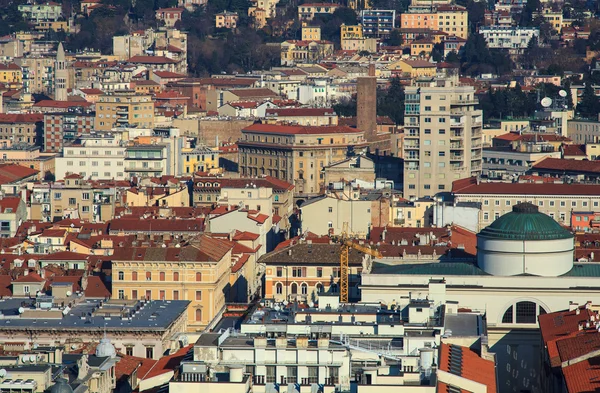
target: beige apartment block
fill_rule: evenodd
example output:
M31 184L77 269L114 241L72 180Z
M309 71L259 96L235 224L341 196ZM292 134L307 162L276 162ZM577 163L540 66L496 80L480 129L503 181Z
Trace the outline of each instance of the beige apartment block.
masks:
M482 111L475 108L479 101L474 96L475 91L472 86L463 86L455 79L417 79L412 86L406 88L404 135L404 197L409 198L433 197L437 193L450 191L454 180L481 174L482 166Z
M134 125L145 128L154 128L154 103L150 95L138 94L130 90L119 90L114 92L108 93L100 96L96 106L95 129L107 131L119 126L129 126Z
M271 124L254 124L242 130L242 137L238 143L240 154L240 172L242 176L257 176L268 175L294 184L297 195L317 195L325 183L322 169L334 162L338 162L347 158L348 149L353 149L358 154L366 145L363 131L353 128L342 126L333 126L313 127Z
M224 309L230 281L232 246L227 242L204 235L201 235L188 246L182 247L117 249L113 257L113 297L126 300L146 299L159 300L187 300L191 302L187 310L188 324L188 331L201 331Z
M29 219L51 222L64 218L81 219L93 222L100 222L109 220L113 217L115 205L116 187L97 186L92 182L86 181L79 174L70 174L65 177L64 181L51 183L37 183L33 185L29 202Z

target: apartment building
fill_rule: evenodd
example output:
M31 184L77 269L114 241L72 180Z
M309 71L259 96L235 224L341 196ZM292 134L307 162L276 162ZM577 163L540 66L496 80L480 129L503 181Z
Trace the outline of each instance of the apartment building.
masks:
M452 182L458 179L479 175L482 169L482 111L474 108L478 103L473 86L463 86L455 79L419 79L411 86L406 88L405 112L404 167L404 196L408 198L431 197L440 192L449 191L452 187Z
M361 24L357 25L346 25L342 24L341 28L341 46L342 50L350 50L375 52L377 49L377 39L373 38L368 38L364 36L363 27Z
M526 49L531 39L537 39L540 33L539 28L529 27L496 26L483 26L479 28L479 32L485 39L489 48L492 49L507 49L512 54L520 54Z
M27 210L25 201L20 196L5 196L0 199L0 238L9 238L15 236L19 227L27 218Z
M318 41L288 40L281 43L280 47L281 51L280 57L282 66L291 66L304 63L314 63L324 59L333 54L334 46L332 42L324 40Z
M219 151L215 149L215 150L203 145L192 148L183 148L180 152L182 156L177 169L177 174L187 174L194 173L198 171L203 172L208 172L219 168Z
M95 129L100 131L104 130L108 131L113 128L134 125L144 128L154 128L154 104L151 96L142 94L138 95L133 91L129 90L120 90L114 92L101 95L96 105Z
M273 108L266 110L265 115L266 119L273 119L282 122L286 122L294 124L309 126L329 126L338 124L338 117L334 110L330 108Z
M48 113L44 114L44 152L62 152L64 145L74 142L78 136L90 134L94 128L95 114L92 110L81 108L73 108L66 112L58 113Z
M317 41L321 40L321 29L320 27L310 26L303 26L301 32L301 40L312 41Z
M170 8L161 8L156 11L156 19L159 20L164 21L165 25L166 26L171 28L175 26L176 23L182 19L182 14L185 8L176 8L172 7Z
M273 252L261 258L258 262L265 265L265 298L279 302L296 300L309 302L315 301L320 293L329 290L336 294L338 290L340 271L340 255L342 247L338 244L329 244L329 238L323 243L315 239L293 243L286 247L279 247ZM360 298L358 286L360 282L360 275L365 254L351 248L348 255L349 271L349 293L350 299Z
M0 139L9 140L13 143L17 143L21 142L31 145L41 146L43 137L43 125L44 115L36 113L12 114L0 114Z
M311 21L316 15L323 14L333 14L340 6L339 4L331 3L306 3L298 6L298 19L301 21Z
M385 37L389 36L395 27L396 15L396 10L365 9L361 11L361 21L364 35L370 37Z
M124 142L119 134L94 133L80 136L75 142L64 147L62 156L55 159L56 175L57 179L63 179L67 173L75 173L86 179L90 179L94 180L101 179L123 179L127 177L125 166L125 152L126 148Z
M21 67L14 63L7 64L0 64L0 83L4 83L5 88L18 89L22 87L22 72Z
M215 14L215 27L218 28L234 29L237 27L237 23L239 19L237 12L224 11L224 12Z
M539 183L531 183L519 182L515 183L499 182L482 182L472 177L455 181L452 186L452 192L457 202L473 202L480 203L481 207L478 231L491 224L494 220L507 213L512 211L512 206L522 202L529 202L537 206L540 212L550 216L561 224L567 226L571 225L571 217L574 212L600 212L600 186L595 184Z
M132 176L145 177L154 176L159 177L163 175L173 175L177 167L176 157L172 148L172 144L166 143L153 143L151 144L135 144L127 147L125 153L125 174L127 178Z
M35 55L30 56L15 58L15 63L20 66L22 71L23 86L24 92L33 94L37 93L52 94L54 93L54 79L55 57Z
M314 127L271 124L254 124L242 130L242 137L238 143L240 154L240 173L244 176L251 176L268 175L294 184L297 194L306 195L317 195L323 186L323 174L321 170L324 166L345 159L349 150L355 149L358 154L366 145L363 131L353 128L342 126L332 126Z
M113 296L123 299L180 300L187 300L191 302L187 310L187 323L188 331L201 331L224 309L227 298L233 245L228 242L204 235L192 240L190 245L183 247L118 248L112 257L113 281ZM155 225L160 226L160 220L155 220Z
M45 21L57 21L62 15L62 8L60 4L53 2L48 2L40 4L22 4L17 7L22 14L23 18L27 20L35 23Z
M434 5L427 7L409 7L409 12L401 14L400 19L400 27L403 29L412 29L416 28L434 30L438 30L449 35L454 35L463 39L467 39L468 35L468 13L465 7L454 5Z
M93 222L101 222L109 220L113 217L117 195L117 190L114 184L91 182L76 174L64 175L64 181L44 183L37 183L33 185L28 203L29 219L47 222L57 221L63 218L81 219Z

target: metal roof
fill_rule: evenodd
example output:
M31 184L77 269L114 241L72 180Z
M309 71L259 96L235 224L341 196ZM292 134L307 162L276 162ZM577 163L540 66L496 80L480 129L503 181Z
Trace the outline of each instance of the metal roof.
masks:
M545 214L539 212L538 207L530 203L526 202L513 206L513 211L502 216L480 232L478 236L488 238L508 240L538 240L542 241L549 240L568 239L574 237L572 233L565 229L552 218Z

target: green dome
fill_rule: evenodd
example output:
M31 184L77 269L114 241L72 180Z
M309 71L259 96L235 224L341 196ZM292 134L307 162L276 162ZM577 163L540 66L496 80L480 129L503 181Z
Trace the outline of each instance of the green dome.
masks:
M526 202L513 206L513 211L504 215L497 219L490 225L482 230L478 235L488 238L510 240L552 240L572 238L573 236L570 232L561 226L552 218L545 214L539 212L538 207L530 203Z

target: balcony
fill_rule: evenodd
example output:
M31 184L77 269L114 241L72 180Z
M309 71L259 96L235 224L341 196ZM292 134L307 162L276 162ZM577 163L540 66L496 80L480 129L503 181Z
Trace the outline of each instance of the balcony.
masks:
M450 150L463 150L464 148L463 143L459 142L454 142L450 144Z
M462 99L464 100L459 99L457 100L453 100L451 104L453 106L473 105L478 105L479 103L480 102L476 99Z
M129 120L126 118L120 117L115 120L119 123L128 123Z
M462 140L463 138L463 134L461 133L451 133L450 136L450 140Z
M449 156L449 160L452 161L463 161L464 159L464 155L460 154L452 154Z
M405 219L394 219L393 222L395 226L403 226L405 223Z
M419 149L420 147L421 146L417 143L405 143L404 146L405 149Z

